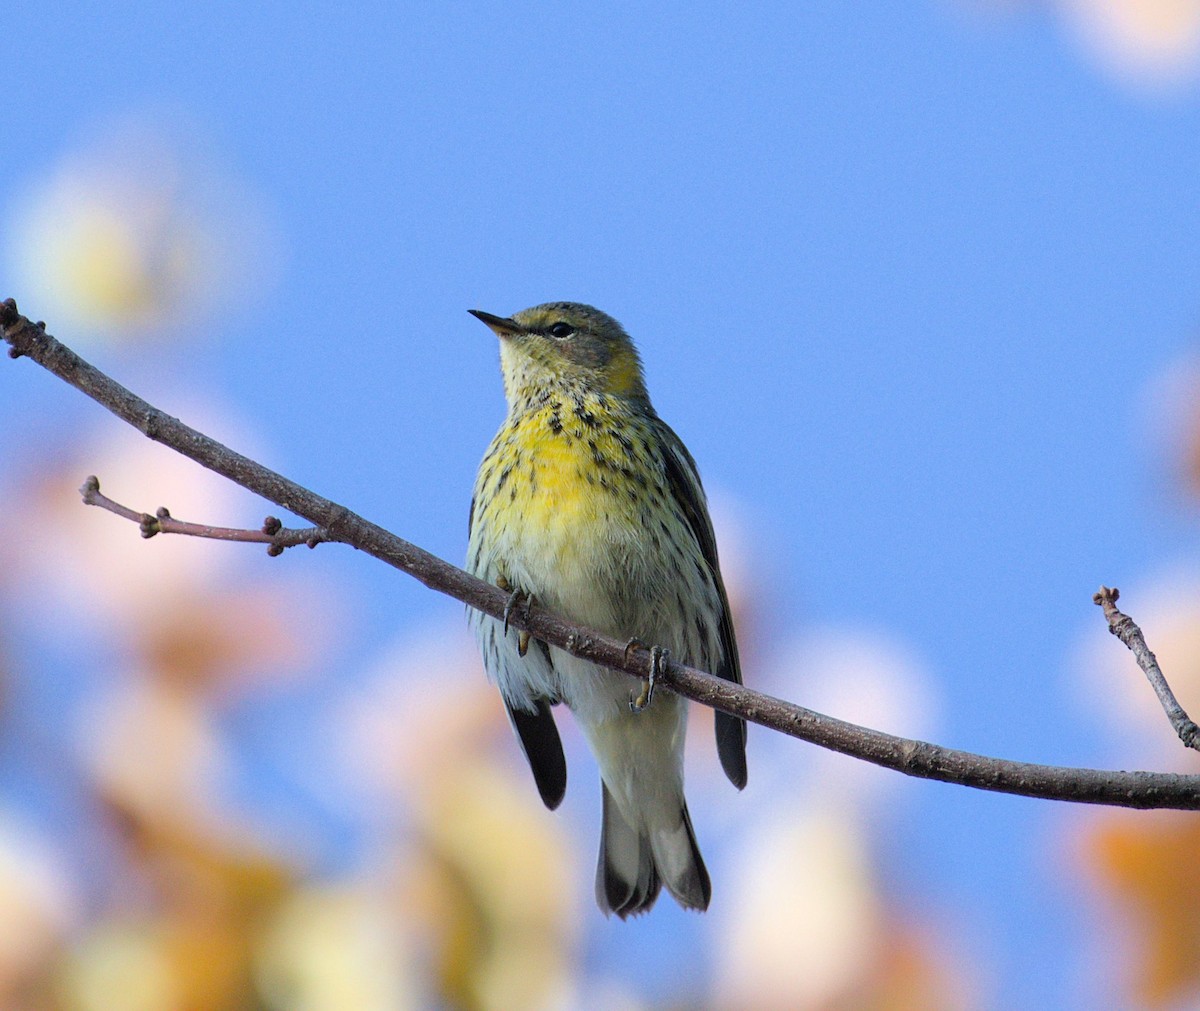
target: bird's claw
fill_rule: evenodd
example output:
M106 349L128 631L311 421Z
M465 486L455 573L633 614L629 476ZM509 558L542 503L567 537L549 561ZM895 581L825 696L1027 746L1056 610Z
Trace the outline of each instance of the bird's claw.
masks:
M627 641L624 648L623 657L624 664L628 665L631 651L640 647L645 648L645 643L639 638L634 636Z
M528 594L518 587L513 588L507 578L502 575L497 577L496 584L502 590L511 591L503 611L503 635L507 637L511 616L519 605L523 604L524 618L528 620L530 608L534 601L534 594ZM528 650L530 635L528 631L522 630L518 632L518 655L524 657Z
M636 696L631 693L630 704L630 710L635 713L639 713L645 710L651 704L657 679L664 669L669 657L669 650L656 645L650 647L650 665L649 676L643 680L640 691ZM626 647L627 653L631 645L638 644L636 640L632 640Z
M502 612L503 624L503 635L507 637L511 615L524 597L523 591L519 588L513 588ZM501 576L497 581L497 585L503 590L510 590L510 584Z

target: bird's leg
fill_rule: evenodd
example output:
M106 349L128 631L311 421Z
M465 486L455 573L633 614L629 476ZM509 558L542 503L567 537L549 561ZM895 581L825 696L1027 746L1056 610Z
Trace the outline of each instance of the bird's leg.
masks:
M629 704L631 712L640 712L649 703L650 689L648 681L643 681L640 693L635 695L631 690ZM624 663L628 666L630 654L635 648L646 648L646 644L636 636L632 636L625 644L623 656Z
M503 591L511 591L502 613L503 621L503 635L507 637L511 614L524 595L523 591L518 587L514 587L504 575L498 575L494 583Z
M499 574L496 579L496 586L502 590L511 592L503 611L503 635L507 637L511 615L519 604L524 604L524 617L528 621L529 611L535 599L533 594L528 594L518 587L514 588L506 577ZM529 631L520 630L518 634L518 653L522 658L526 655L530 639Z
M664 669L669 657L669 650L656 645L649 648L650 656L650 665L649 676L643 680L640 692L635 697L631 692L630 707L632 712L639 713L643 711L651 704L657 679ZM627 644L626 652L631 645ZM636 641L631 639L631 644Z
M628 665L631 651L636 648L646 648L646 644L639 638L635 636L629 639L625 645L623 656L624 663Z
M530 633L526 630L521 630L518 634L518 655L523 658L528 650L530 639ZM524 617L526 621L528 620L530 607L535 603L535 596L531 593L528 594L523 594L524 600Z

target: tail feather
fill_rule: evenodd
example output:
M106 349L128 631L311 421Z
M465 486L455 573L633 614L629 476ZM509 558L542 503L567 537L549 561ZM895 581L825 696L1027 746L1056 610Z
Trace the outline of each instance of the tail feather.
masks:
M664 883L669 891L684 908L706 910L711 896L710 880L698 848L686 805L680 810L680 821L673 829L655 832L653 836L632 826L613 799L606 785L602 784L602 826L596 883L597 904L605 914L615 913L622 919L648 911L654 904Z
M648 839L639 835L636 829L624 818L606 786L602 782L602 825L596 883L596 899L600 908L606 915L614 912L622 919L648 910L654 903L661 889L661 884Z
M655 855L671 893L683 907L703 911L707 909L711 898L711 885L708 873L698 847L686 802L680 811L681 825L675 833L660 835L654 842Z

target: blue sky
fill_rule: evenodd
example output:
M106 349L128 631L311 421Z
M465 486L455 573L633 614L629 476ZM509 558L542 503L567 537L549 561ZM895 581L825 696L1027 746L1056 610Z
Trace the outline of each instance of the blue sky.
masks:
M769 571L771 627L842 626L884 631L920 656L939 701L938 742L1028 760L1086 765L1115 761L1090 713L1081 715L1070 660L1086 630L1100 622L1089 596L1100 582L1132 587L1196 556L1196 524L1172 498L1146 392L1195 346L1200 104L1190 86L1161 92L1123 84L1086 55L1062 19L1037 4L988 17L929 3L730 6L459 4L352 12L184 5L167 20L158 8L119 7L65 17L31 4L6 14L5 125L10 155L0 163L0 197L21 193L43 170L125 114L182 124L256 195L282 252L271 284L195 328L169 366L102 347L95 356L144 393L214 390L254 432L266 462L448 559L461 559L473 470L504 409L492 336L464 311L476 307L503 314L549 299L590 301L619 318L640 344L655 405L690 445L706 481L749 524L751 553ZM899 853L887 857L907 890L970 908L1000 1005L1044 1006L1072 999L1073 962L1054 953L1079 930L1081 914L1048 901L1046 846L1059 808L932 785L907 790ZM320 551L319 568L358 588L350 667L399 630L457 614L457 606L354 555ZM5 370L0 420L47 403L85 412L31 369ZM49 314L11 282L0 286L35 317ZM787 694L805 702L803 671Z

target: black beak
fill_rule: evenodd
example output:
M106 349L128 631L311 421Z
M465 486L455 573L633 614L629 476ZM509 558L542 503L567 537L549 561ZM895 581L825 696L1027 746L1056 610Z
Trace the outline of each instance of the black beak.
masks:
M523 332L523 328L511 318L500 317L480 310L472 309L467 311L486 325L499 337L506 337Z

